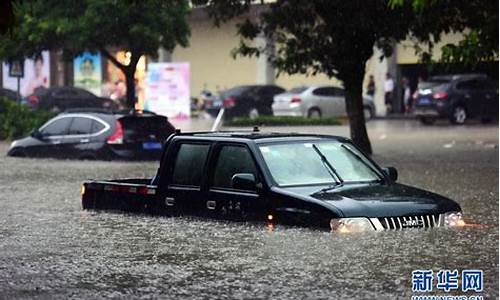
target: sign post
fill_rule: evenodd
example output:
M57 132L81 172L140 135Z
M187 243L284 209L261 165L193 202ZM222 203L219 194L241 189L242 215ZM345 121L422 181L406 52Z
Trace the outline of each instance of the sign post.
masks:
M16 77L17 79L17 92L18 100L19 104L21 102L20 89L20 81L24 76L24 60L14 60L9 63L9 76L12 77Z

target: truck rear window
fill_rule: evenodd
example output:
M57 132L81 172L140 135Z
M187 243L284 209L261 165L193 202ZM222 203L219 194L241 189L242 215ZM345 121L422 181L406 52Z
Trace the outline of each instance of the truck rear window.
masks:
M191 186L200 186L204 167L207 157L210 145L202 144L189 144L185 143L180 145L175 162L172 178L172 184Z

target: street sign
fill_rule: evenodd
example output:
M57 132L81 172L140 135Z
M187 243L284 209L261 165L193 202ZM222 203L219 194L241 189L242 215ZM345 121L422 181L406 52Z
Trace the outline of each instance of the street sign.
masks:
M9 64L9 76L12 77L16 77L17 79L17 94L19 98L18 101L21 102L20 91L20 81L24 76L24 60L11 60Z
M9 76L12 77L16 77L20 78L24 77L24 60L14 60L9 63Z

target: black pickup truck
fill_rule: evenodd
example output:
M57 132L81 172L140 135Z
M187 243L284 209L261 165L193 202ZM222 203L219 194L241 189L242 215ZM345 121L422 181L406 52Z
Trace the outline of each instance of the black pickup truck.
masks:
M131 179L85 182L82 187L82 209L103 209L158 214L171 216L188 215L236 221L252 221L325 228L338 232L354 232L376 230L395 230L411 228L451 227L464 225L460 206L452 200L424 190L397 183L397 171L393 168L381 168L360 150L348 139L336 136L274 133L232 132L177 133L170 136L165 143L159 169L155 177L150 179Z

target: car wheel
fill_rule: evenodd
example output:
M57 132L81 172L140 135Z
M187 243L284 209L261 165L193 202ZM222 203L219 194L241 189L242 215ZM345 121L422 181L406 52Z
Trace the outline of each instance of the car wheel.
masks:
M456 105L452 110L452 113L450 119L451 123L455 124L460 125L464 124L467 118L467 113L464 107L460 105Z
M255 108L251 108L248 113L248 117L251 119L255 119L259 117L259 111Z
M427 125L431 125L435 123L436 119L432 117L420 117L419 119L422 124Z
M273 116L273 112L272 107L263 106L263 107L258 108L259 115L266 116Z
M321 118L321 113L320 109L316 108L311 108L310 110L309 108L308 114L308 118Z
M364 107L363 111L364 115L364 117L366 121L371 119L373 118L373 114L372 110L368 107Z
M17 148L13 149L10 153L9 156L14 157L26 157L26 152L22 149Z

